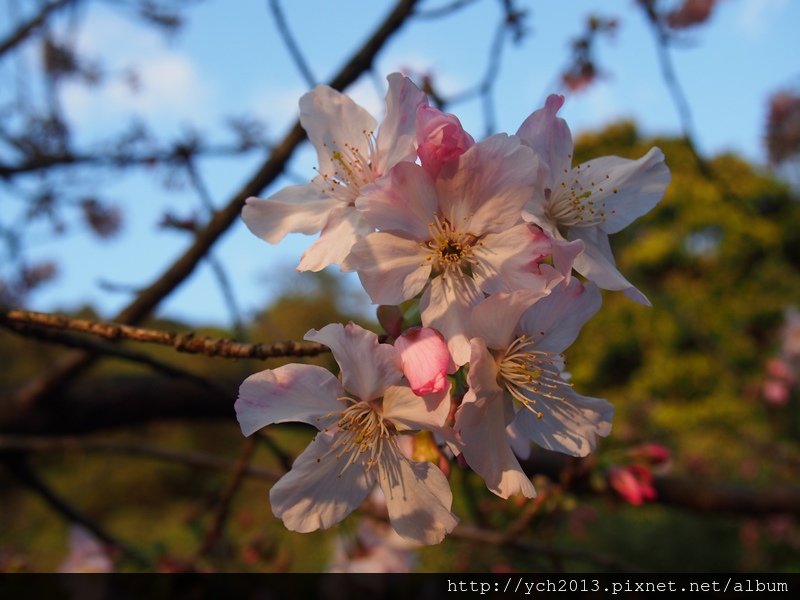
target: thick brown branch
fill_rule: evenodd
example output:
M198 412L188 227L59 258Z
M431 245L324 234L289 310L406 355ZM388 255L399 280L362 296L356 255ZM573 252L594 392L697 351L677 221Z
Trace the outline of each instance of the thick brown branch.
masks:
M321 344L310 342L297 342L291 341L269 344L249 344L220 338L197 337L193 332L179 333L155 330L114 323L97 322L51 314L17 310L0 311L0 323L11 328L17 325L33 325L50 329L75 331L115 341L124 339L169 346L179 352L207 355L213 357L263 359L290 356L315 356L321 353L329 352L329 348Z
M227 205L216 213L203 230L198 232L192 245L155 281L138 295L136 299L117 315L114 321L126 324L136 324L146 316L168 295L187 278L217 240L236 220L247 197L258 194L281 174L295 149L305 137L302 127L296 122L280 143L276 145L268 159L246 184L230 200ZM370 68L374 59L387 40L398 30L412 13L416 0L400 0L382 24L330 83L334 89L342 90ZM95 361L95 355L83 352L75 352L66 355L49 371L19 391L14 401L18 408L30 406L63 387L85 371Z
M19 335L72 348L78 348L91 351L98 354L144 365L156 372L171 377L182 377L206 386L215 386L216 382L172 365L146 354L91 338L70 334L60 330L46 329L28 324L14 323L4 323L8 329ZM0 313L0 322L2 322L3 313Z

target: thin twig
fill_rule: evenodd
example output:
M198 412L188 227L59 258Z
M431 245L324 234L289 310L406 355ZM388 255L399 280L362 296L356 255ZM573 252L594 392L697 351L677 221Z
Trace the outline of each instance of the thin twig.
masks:
M193 332L179 333L155 330L114 323L97 322L88 320L37 312L17 310L0 311L0 324L7 325L28 324L52 329L75 331L115 341L124 339L168 346L179 352L195 354L202 354L213 357L262 359L291 356L297 357L312 356L331 351L328 347L314 342L299 342L291 341L268 344L261 343L249 344L227 339L203 337L196 337Z
M221 496L211 526L204 537L201 545L196 554L196 559L208 554L214 546L221 535L228 517L233 499L241 487L245 477L256 447L256 438L252 437L245 440L240 456L234 469L233 476Z
M47 18L54 12L72 3L74 0L57 0L42 7L37 15L21 25L12 33L0 42L0 56L12 49L25 40L32 33L44 24Z
M678 79L673 66L668 47L670 38L659 16L656 12L654 4L650 2L640 2L639 4L645 12L653 34L662 77L675 105L681 125L684 140L693 156L702 175L711 180L715 179L711 168L707 161L700 155L695 142L695 134L693 120L690 106Z
M245 340L245 328L231 282L223 265L210 250L206 259L213 272L231 316L234 335L241 340ZM213 218L215 211L214 203L209 190L198 170L194 161L190 155L186 160L186 166L190 180L210 218Z
M275 20L278 31L291 56L292 59L305 80L309 88L313 88L317 84L317 80L304 57L290 30L281 6L278 0L269 0L269 5Z
M427 10L423 10L415 11L413 16L416 18L425 19L434 19L447 16L467 6L476 2L476 0L455 0L448 4Z

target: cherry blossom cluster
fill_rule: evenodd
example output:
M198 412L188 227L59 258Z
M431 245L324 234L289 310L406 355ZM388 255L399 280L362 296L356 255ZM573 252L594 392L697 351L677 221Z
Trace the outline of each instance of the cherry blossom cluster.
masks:
M567 123L556 115L565 99L554 94L512 134L497 134L476 142L456 117L429 105L425 96L406 76L389 75L385 117L381 125L347 96L322 85L300 98L300 121L318 155L317 175L309 184L286 187L267 199L249 198L242 217L251 232L273 244L292 232L320 235L303 255L297 270L318 271L332 264L357 274L389 334L386 342L356 324L331 324L305 334L305 339L327 345L340 368L338 376L319 366L292 364L254 374L243 382L235 408L245 436L271 424L291 421L311 424L320 432L269 493L273 512L292 531L307 532L336 525L358 506L376 485L382 490L392 528L403 538L425 544L439 543L455 525L445 457L457 456L486 482L488 489L503 498L518 494L531 498L537 493L518 461L528 456L532 442L546 449L574 456L586 456L611 429L613 408L606 400L578 394L564 371L563 353L601 304L600 288L619 291L640 304L650 303L618 270L607 238L650 210L661 198L670 178L661 150L654 148L636 161L609 156L572 166L573 141ZM416 449L432 439L440 451L439 461Z

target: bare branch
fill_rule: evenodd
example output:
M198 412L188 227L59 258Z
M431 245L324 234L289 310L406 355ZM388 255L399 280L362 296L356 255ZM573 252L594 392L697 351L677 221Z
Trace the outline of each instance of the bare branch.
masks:
M254 149L249 147L244 148L239 144L189 147L179 144L174 147L145 153L109 152L105 151L95 152L71 152L40 154L32 155L25 160L16 164L0 163L0 179L8 179L20 175L76 166L112 167L117 168L136 166L150 167L154 164L179 164L185 162L187 156L197 155L210 156L231 156L241 154Z
M31 337L43 341L91 351L98 354L144 365L150 368L154 371L170 377L179 377L187 379L204 386L217 386L216 382L159 360L149 355L89 338L75 336L59 330L45 329L25 323L2 322L3 316L0 312L0 322L13 332L26 337Z
M245 440L240 456L235 466L232 478L222 494L216 510L212 524L204 537L201 545L196 554L197 559L209 553L219 539L230 511L231 504L234 497L241 487L245 477L256 447L256 438L252 437Z
M56 11L72 3L75 0L55 0L42 8L37 15L21 25L13 32L3 40L0 40L0 57L4 54L15 47L45 23L48 17Z
M296 66L305 80L309 88L313 88L317 83L317 79L313 74L290 30L281 6L278 0L269 0L269 6L276 22L277 29L287 48Z
M318 343L290 341L270 344L249 344L226 339L198 338L193 332L179 333L148 329L113 323L105 323L50 314L18 310L0 311L0 324L7 325L29 324L59 330L68 330L87 334L114 341L125 339L168 346L179 352L205 355L214 357L263 359L288 356L313 356L330 351L328 347Z

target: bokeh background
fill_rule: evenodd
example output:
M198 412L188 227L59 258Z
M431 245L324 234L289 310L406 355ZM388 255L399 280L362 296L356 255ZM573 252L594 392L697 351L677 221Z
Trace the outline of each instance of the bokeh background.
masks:
M800 53L796 51L800 6L787 0L584 0L565 3L491 0L372 2L248 2L141 0L6 0L0 6L0 458L0 571L106 570L141 571L321 571L326 569L457 571L800 571L800 204ZM273 247L252 236L237 218L209 233L244 193L268 194L314 176L315 154L306 142L286 153L300 95L315 85L348 73L347 93L380 119L387 73L406 72L445 110L455 113L476 139L497 131L511 132L554 91L567 97L562 113L574 133L578 161L611 154L637 159L655 144L664 151L673 181L657 208L611 240L622 272L653 301L646 309L610 292L566 357L577 390L609 399L616 407L614 430L593 456L576 461L538 451L525 464L540 494L535 501L495 498L477 477L451 460L450 476L460 528L439 546L416 550L388 536L377 499L333 530L304 535L287 532L269 510L267 491L313 435L303 426L275 426L246 443L232 414L237 385L249 374L291 359L231 360L128 340L117 343L55 327L21 326L11 311L30 310L99 322L122 321L154 331L267 344L301 339L306 330L351 319L380 333L374 308L354 277L333 268L318 274L293 272L311 238L295 234ZM169 274L202 239L209 239L195 267ZM288 157L271 179L257 176L276 155ZM347 62L366 51L375 55L363 65ZM377 47L366 42L392 23ZM333 367L329 356L301 359ZM418 439L417 452L433 451Z

